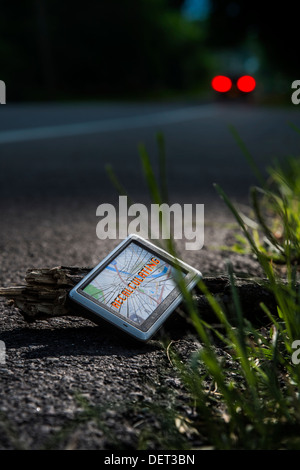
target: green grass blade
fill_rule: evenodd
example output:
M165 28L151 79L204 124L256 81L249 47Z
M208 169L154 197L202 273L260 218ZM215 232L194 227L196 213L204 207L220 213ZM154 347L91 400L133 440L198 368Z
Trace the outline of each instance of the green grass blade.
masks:
M261 172L256 164L255 160L254 159L247 148L236 129L233 125L229 125L229 130L230 130L238 145L242 151L245 157L255 176L262 187L266 186L265 185L265 180L263 177Z
M250 195L252 203L252 207L254 211L256 217L259 223L261 229L262 229L266 236L270 241L282 254L284 253L284 249L282 247L278 242L278 241L273 235L271 231L267 226L262 216L260 207L258 199L258 192L261 192L260 188L254 187L250 189ZM267 193L263 191L265 195Z
M243 219L238 212L226 194L223 190L219 185L215 183L214 186L219 194L220 196L226 204L234 216L240 226L246 237L249 243L256 255L260 256L260 253L252 237L249 233Z
M162 198L160 192L151 163L148 153L144 145L140 143L139 148L139 152L142 164L143 170L148 186L152 200L155 204L162 204Z
M300 134L300 128L298 127L293 123L289 122L290 127L296 131L296 132Z
M133 204L133 200L132 199L124 187L120 182L115 173L111 165L109 164L108 164L105 166L106 172L113 186L119 194L120 195L122 195L127 196L129 205L130 204Z
M166 167L167 169L166 162L166 153L164 135L160 132L158 132L156 137L158 146L159 156L159 165L160 189L161 197L162 201L168 203L169 198L168 195L167 174Z

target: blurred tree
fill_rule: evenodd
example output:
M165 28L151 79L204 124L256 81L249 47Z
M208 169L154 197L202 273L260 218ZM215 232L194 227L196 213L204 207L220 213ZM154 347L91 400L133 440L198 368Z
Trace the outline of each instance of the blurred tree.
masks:
M40 60L41 68L41 72L46 91L48 95L54 94L55 90L55 83L54 68L52 51L51 42L51 38L49 34L49 28L47 14L47 0L35 0L34 4L35 8L36 24L37 38Z
M185 2L185 0L168 0L167 2L168 6L172 7L170 8L174 8L180 10L181 10L181 9Z
M211 12L209 20L208 31L207 44L215 48L231 47L232 48L237 47L243 43L249 36L253 37L263 50L266 58L273 70L277 70L284 74L288 75L291 79L296 77L299 72L299 67L297 61L297 45L299 33L299 20L300 6L299 2L294 2L288 1L283 4L263 2L258 0L254 0L251 2L246 2L242 0L211 0Z
M37 68L38 59L37 50L37 42L33 32L36 31L35 19L32 13L29 5L25 2L18 3L18 9L8 1L1 1L0 29L0 61L1 79L5 81L7 85L7 100L16 99L21 99L24 95L24 91L31 89L39 82Z
M9 95L16 99L25 99L53 97L54 90L57 97L76 97L81 98L145 94L167 89L178 90L186 90L199 84L205 75L205 54L203 30L197 25L185 20L180 13L181 2L169 0L86 0L79 9L72 0L31 0L21 3L17 10L11 1L2 0L0 27L1 78L7 82Z
M137 94L167 88L181 89L187 86L193 86L196 80L200 80L205 69L201 62L203 53L201 31L184 21L178 12L168 9L165 0L103 0L99 2L86 1L84 11L74 9L72 1L68 0L62 3L57 1L57 10L59 14L59 23L57 20L55 39L55 53L57 65L64 80L64 86L74 92L120 94L133 93Z

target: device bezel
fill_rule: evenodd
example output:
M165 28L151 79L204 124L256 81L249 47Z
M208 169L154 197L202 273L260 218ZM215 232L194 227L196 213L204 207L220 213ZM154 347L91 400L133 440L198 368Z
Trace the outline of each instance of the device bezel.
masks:
M192 289L201 277L201 272L188 265L147 240L135 234L131 234L124 240L69 292L69 297L82 307L87 309L95 320L101 318L108 321L138 339L146 341L156 332L168 317L183 300L182 295L178 287L175 287L152 313L142 324L138 324L120 314L108 305L104 304L82 290L131 243L135 243L176 268L180 268L185 274L183 278L187 289Z

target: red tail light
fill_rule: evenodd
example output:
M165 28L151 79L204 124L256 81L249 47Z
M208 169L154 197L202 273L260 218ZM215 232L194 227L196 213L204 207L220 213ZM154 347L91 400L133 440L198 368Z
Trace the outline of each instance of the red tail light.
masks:
M225 76L219 75L220 76L215 76L212 80L211 84L213 89L218 92L227 92L231 89L232 85L232 83L231 79Z
M245 92L250 92L254 90L256 85L256 83L255 79L251 76L246 75L241 77L240 77L237 82L237 87L240 91Z

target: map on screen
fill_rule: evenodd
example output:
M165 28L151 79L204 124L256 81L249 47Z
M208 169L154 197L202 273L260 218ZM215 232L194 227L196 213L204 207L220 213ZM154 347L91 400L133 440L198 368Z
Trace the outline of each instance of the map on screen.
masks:
M148 251L144 248L136 243L132 242L83 289L84 292L95 299L111 308L120 315L138 324L142 324L171 292L176 286L176 269L164 260Z

